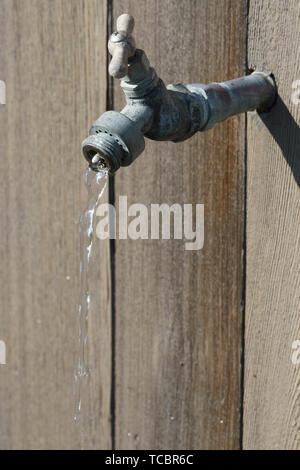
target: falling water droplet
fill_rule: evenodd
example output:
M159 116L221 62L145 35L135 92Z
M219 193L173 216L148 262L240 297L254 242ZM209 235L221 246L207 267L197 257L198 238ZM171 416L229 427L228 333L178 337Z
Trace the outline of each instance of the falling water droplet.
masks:
M80 301L78 309L79 327L79 348L78 359L74 373L73 388L74 392L75 412L74 420L79 423L81 427L80 434L81 440L83 440L82 413L82 397L83 387L86 386L90 375L87 361L88 349L88 330L89 312L91 300L89 285L89 269L90 261L94 239L93 234L93 227L95 211L107 185L107 171L101 171L96 173L89 168L85 171L84 180L88 190L88 200L86 208L80 218L79 224L80 240Z

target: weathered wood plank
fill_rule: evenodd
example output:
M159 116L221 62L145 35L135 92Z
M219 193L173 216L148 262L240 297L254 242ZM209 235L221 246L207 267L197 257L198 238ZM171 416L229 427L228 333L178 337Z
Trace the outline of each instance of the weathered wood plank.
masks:
M130 168L121 169L116 177L116 196L128 195L128 204L136 202L147 204L154 203L205 203L205 242L203 251L184 251L184 241L116 241L116 439L116 449L226 449L237 448L239 444L240 406L240 365L244 183L244 115L229 120L206 133L194 137L185 143L158 143L147 141L146 150ZM122 1L114 2L114 19L122 12L132 13L136 20L135 35L138 47L144 48L152 64L166 83L187 83L218 81L243 75L246 38L246 1L166 0ZM124 100L117 81L115 87L115 109L121 109Z
M292 363L292 342L300 339L299 295L299 206L300 106L292 102L292 83L300 78L299 48L300 38L300 9L298 0L290 0L286 2L266 0L251 0L249 15L249 65L272 71L276 77L280 98L274 110L267 116L260 118L255 114L248 119L248 173L247 196L247 256L245 384L244 447L248 449L300 449L300 366Z
M85 164L80 153L80 141L85 137L89 124L106 108L106 1L64 0L43 1L35 0L0 0L0 79L5 80L7 87L7 105L0 107L0 172L1 176L0 195L1 220L0 241L1 258L0 277L0 337L7 343L7 365L0 368L0 449L31 449L76 448L80 446L78 429L73 421L72 377L77 355L78 322L77 311L79 280L78 220L87 199L82 177ZM89 356L93 377L89 390L91 410L95 418L84 425L84 447L110 448L111 444L110 425L110 385L111 357L109 250L108 244L95 244L99 266L96 270L101 288L94 302L101 312L92 312Z

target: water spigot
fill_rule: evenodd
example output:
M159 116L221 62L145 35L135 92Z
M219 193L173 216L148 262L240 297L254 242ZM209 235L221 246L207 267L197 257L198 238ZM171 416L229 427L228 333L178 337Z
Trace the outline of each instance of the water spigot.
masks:
M107 46L112 57L109 67L109 73L115 78L121 78L121 86L125 94L127 104L121 112L107 111L93 124L88 138L82 144L83 153L91 168L96 171L107 169L112 174L121 166L128 166L143 152L145 145L144 136L154 140L179 142L187 139L197 132L210 129L216 124L236 114L252 110L264 111L269 110L276 100L277 92L275 82L271 74L256 71L247 76L220 83L183 85L179 84L165 86L150 64L144 51L136 48L133 36L134 20L132 16L123 13L117 20L117 31L110 36Z

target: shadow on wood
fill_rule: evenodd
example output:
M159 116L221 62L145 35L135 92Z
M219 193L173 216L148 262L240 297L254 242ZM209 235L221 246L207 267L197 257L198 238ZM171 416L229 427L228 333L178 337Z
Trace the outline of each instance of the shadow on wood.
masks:
M300 128L279 95L278 97L275 106L270 112L260 114L261 119L281 149L282 153L288 164L299 187L300 185L300 132Z

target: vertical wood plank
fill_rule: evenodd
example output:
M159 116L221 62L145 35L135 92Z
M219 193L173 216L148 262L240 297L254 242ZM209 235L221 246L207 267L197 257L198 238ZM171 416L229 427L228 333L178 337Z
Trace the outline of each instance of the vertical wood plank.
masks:
M128 195L128 205L136 202L145 204L149 208L151 203L203 203L205 207L205 242L203 251L184 251L184 241L117 240L115 257L116 275L115 297L116 309L116 449L233 449L239 447L242 268L244 184L244 115L229 120L210 131L194 137L185 143L147 142L145 151L131 167L120 169L116 177L116 203L119 195ZM130 12L136 19L135 36L138 48L144 48L152 64L165 83L187 83L219 81L244 75L246 32L246 1L187 0L183 1L133 0L119 0L114 2L114 20L121 12ZM125 101L116 80L115 87L115 109L120 110Z
M248 173L247 196L247 269L246 304L245 391L244 447L248 449L300 449L300 365L292 364L293 342L300 339L299 294L299 205L300 105L292 102L293 82L300 79L299 51L300 33L300 6L298 0L291 0L287 2L266 0L250 0L249 23L249 66L273 72L276 78L280 97L275 108L266 116L258 117L255 113L248 119Z
M77 356L78 321L77 313L79 278L78 220L87 198L83 182L84 163L80 149L80 142L84 138L91 123L106 108L106 0L56 0L50 1L28 0L0 0L0 79L5 80L7 88L7 105L0 107L0 172L1 176L0 195L1 219L0 242L1 257L0 274L0 337L7 344L7 366L0 366L0 449L79 449L79 430L73 421L72 378ZM89 390L91 408L83 409L83 413L92 413L94 419L87 420L83 431L85 448L111 448L110 413L110 393L111 351L109 245L100 242L94 246L98 267L93 268L101 287L93 298L98 310L92 312L89 345L89 358L93 376Z

